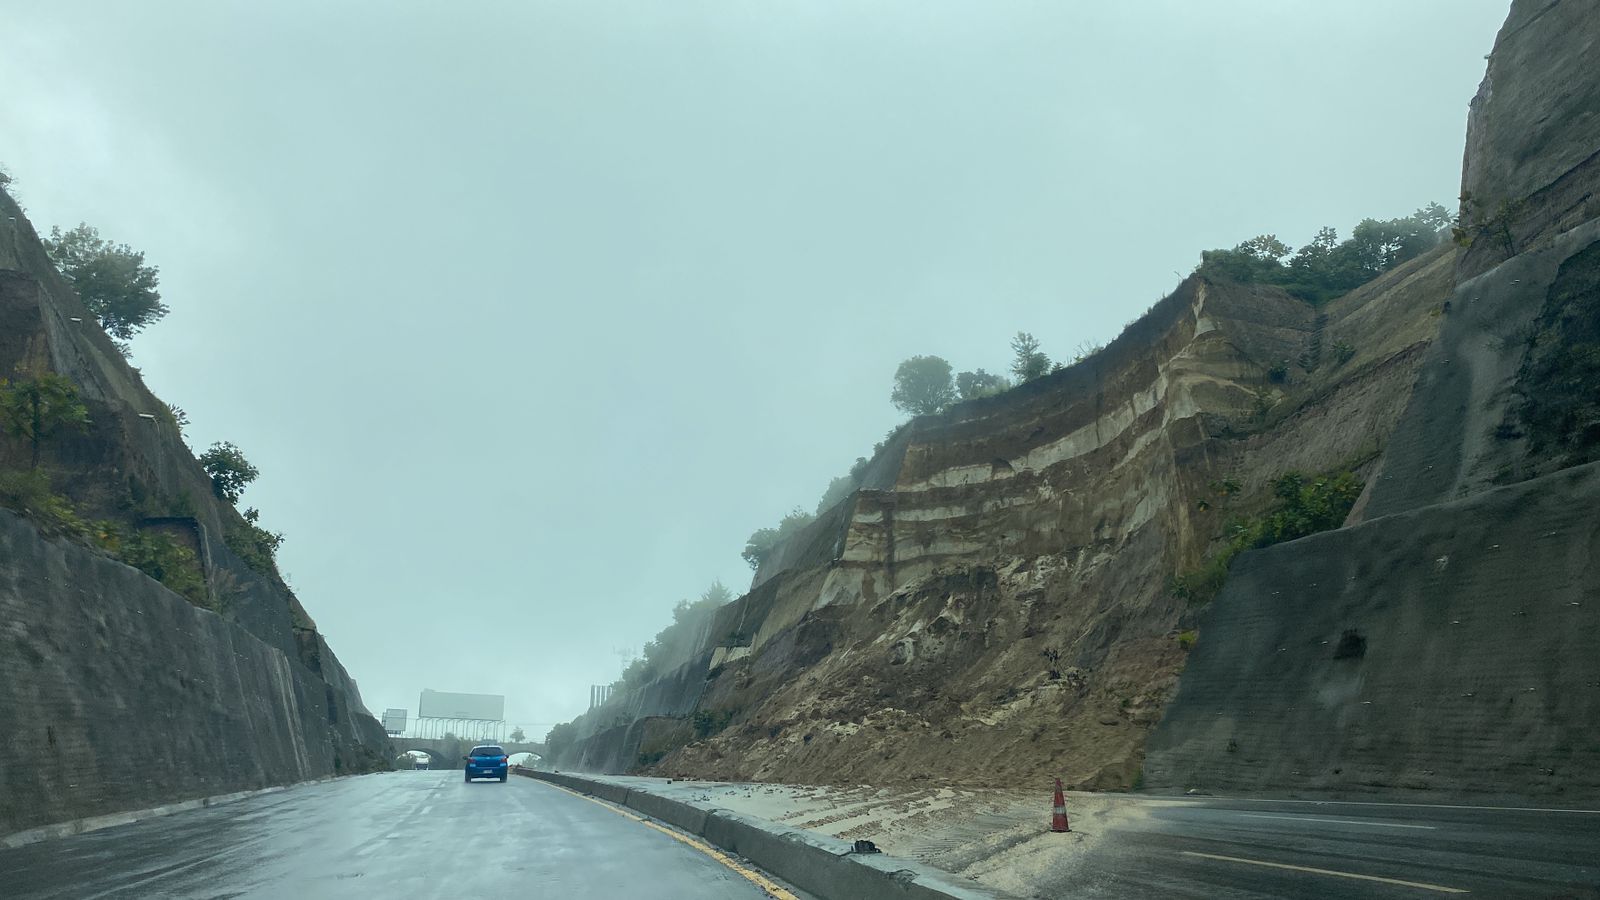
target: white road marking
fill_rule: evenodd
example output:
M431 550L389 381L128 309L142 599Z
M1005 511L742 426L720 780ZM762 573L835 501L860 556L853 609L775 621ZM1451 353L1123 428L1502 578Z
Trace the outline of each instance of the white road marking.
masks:
M1507 807L1476 805L1458 805L1391 802L1331 800L1307 800L1199 795L1153 795L1146 797L1123 795L1133 799L1200 802L1216 801L1290 804L1306 804L1318 806L1361 806L1512 812L1555 813L1600 815L1600 809Z
M1470 893L1465 889L1419 882L1414 882L1390 878L1258 860L1191 851L1181 851L1182 855L1316 874L1377 882L1434 891L1442 893Z
M1417 825L1319 817L1241 813L1243 817L1270 819L1281 819L1314 822L1382 827L1435 830L1435 826Z
M425 816L434 808L434 804L431 803L424 807L420 811L420 815Z

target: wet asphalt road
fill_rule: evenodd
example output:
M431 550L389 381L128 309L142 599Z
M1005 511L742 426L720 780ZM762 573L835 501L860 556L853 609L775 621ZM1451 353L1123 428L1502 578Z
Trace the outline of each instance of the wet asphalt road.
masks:
M585 799L528 778L465 783L460 771L420 771L347 778L0 852L0 898L295 898L475 898L693 898L750 900L769 896L733 870L682 842Z
M1290 897L1341 898L1416 898L1467 896L1490 898L1571 898L1600 900L1600 812L1484 808L1419 805L1202 798L1158 805L1133 829L1106 834L1105 848L1049 882L1044 896L1108 898L1245 898L1261 900Z

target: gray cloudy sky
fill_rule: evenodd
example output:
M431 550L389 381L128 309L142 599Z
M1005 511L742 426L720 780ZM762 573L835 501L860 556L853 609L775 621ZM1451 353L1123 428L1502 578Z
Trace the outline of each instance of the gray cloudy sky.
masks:
M1457 195L1465 115L1508 0L1364 0L1360 2L590 2L0 2L0 155L37 227L88 221L158 263L172 315L135 339L135 360L156 392L189 410L193 444L235 440L264 473L244 498L287 536L280 563L374 709L415 706L420 689L506 692L510 717L538 731L585 708L588 684L617 676L616 647L638 647L669 621L671 605L720 577L739 593L750 576L738 554L747 535L819 493L899 420L886 399L895 365L910 354L939 353L959 368L1005 369L1010 334L1029 329L1053 355L1111 337L1197 264L1200 251L1271 231L1297 245L1322 225L1401 215Z

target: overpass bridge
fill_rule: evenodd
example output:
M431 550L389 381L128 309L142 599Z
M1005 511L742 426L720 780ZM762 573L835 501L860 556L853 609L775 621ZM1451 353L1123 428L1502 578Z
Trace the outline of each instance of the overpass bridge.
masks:
M493 743L505 749L510 756L520 753L531 753L541 758L546 756L546 747L543 743L502 741L477 741L458 738L422 738L390 737L396 752L403 755L409 751L419 751L428 754L430 769L463 769L463 757L472 747L482 743Z

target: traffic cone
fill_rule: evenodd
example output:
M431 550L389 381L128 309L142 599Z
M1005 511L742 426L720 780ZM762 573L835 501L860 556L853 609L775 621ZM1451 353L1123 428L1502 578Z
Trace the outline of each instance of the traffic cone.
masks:
M1053 811L1050 831L1058 833L1070 832L1061 781L1056 777L1053 804Z

